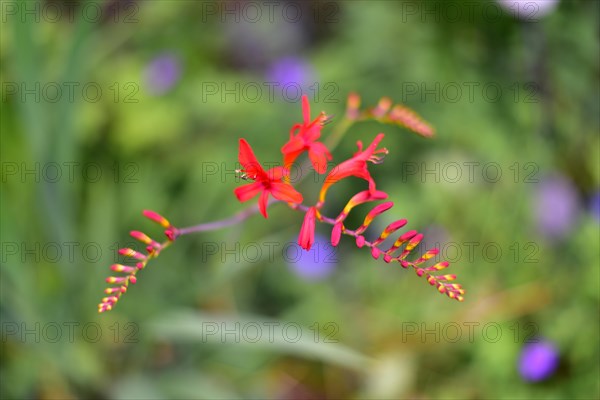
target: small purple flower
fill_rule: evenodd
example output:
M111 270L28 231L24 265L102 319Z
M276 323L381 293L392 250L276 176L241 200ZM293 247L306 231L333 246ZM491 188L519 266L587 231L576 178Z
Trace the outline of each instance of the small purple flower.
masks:
M151 93L158 94L162 94L168 91L180 78L181 70L179 59L174 55L170 53L162 53L149 62L145 70L145 81Z
M554 344L546 340L541 340L535 343L528 343L522 348L518 366L520 375L527 381L532 382L536 382L544 380L552 375L557 369L559 361L559 354Z
M559 239L565 236L571 229L576 219L579 210L578 197L576 189L570 179L562 175L556 174L540 180L536 191L534 204L537 226L540 232L549 239Z
M279 84L276 88L276 93L283 93L287 96L296 96L296 93L285 94L286 88L293 86L300 88L304 91L314 82L314 71L310 64L298 57L283 57L272 63L267 69L265 76L266 82L275 82Z
M592 196L589 202L589 206L591 214L595 217L596 220L600 221L600 190L598 190Z
M317 233L313 244L309 251L304 250L295 242L290 243L284 256L289 267L299 276L310 281L314 281L323 279L330 275L334 270L338 261L336 248L330 245L329 239Z

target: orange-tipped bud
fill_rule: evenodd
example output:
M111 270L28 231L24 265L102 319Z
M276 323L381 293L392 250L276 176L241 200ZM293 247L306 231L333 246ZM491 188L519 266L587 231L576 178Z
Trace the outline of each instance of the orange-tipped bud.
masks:
M156 249L160 249L161 245L142 232L138 231L131 231L130 234L132 237L147 245L151 246Z
M386 253L391 254L401 247L402 245L416 235L417 235L418 232L414 230L410 230L401 235L394 243L392 247L386 251ZM402 259L402 256L397 258Z
M392 105L392 100L388 97L384 97L379 100L379 101L377 106L371 111L372 115L376 118L381 118L385 116L385 115L390 109Z
M350 93L348 96L347 100L346 117L349 119L354 120L358 118L360 114L359 110L360 106L361 100L359 95L355 93Z
M118 253L126 257L129 257L134 258L140 260L146 260L147 256L132 249L128 248L122 248L124 249L119 249Z
M441 281L442 280L448 281L452 281L456 279L456 275L454 274L448 274L446 275L436 276L436 279Z
M130 273L136 270L136 268L134 267L127 266L120 264L114 264L112 265L111 265L110 269L116 272L121 272Z
M444 261L441 262L437 263L434 265L430 267L425 268L425 270L430 271L439 271L444 269L448 267L450 262Z
M413 262L414 265L418 265L429 259L430 259L436 255L439 254L439 249L435 248L429 250L420 257L420 258Z
M121 283L125 283L127 279L126 277L115 277L111 276L106 278L106 282L110 284Z
M340 222L334 225L331 236L331 243L334 247L338 245L341 238L342 230L343 232L343 224Z
M432 137L435 133L433 128L419 117L415 112L406 107L397 104L388 115L391 121L400 125L416 133L425 137Z
M393 202L386 202L381 204L380 204L375 207L368 213L363 222L363 223L356 231L357 234L362 234L368 227L371 223L375 217L390 209L394 204Z
M153 211L149 210L143 210L143 215L148 218L159 224L164 228L168 228L172 226L171 225L169 221L165 218L159 214Z
M395 221L388 225L380 235L377 240L373 242L373 245L376 246L383 242L389 235L393 233L397 230L406 225L407 221L407 220L403 219L401 220ZM385 252L389 254L389 251Z
M412 237L399 257L400 259L404 259L421 241L423 238L423 234L417 234Z

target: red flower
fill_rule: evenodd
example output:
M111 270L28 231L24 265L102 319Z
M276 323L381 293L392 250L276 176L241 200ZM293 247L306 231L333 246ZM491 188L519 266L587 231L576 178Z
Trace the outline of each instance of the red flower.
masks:
M310 107L307 96L303 94L302 99L303 118L304 122L301 124L296 124L291 128L289 141L283 146L281 150L284 155L284 166L289 169L297 157L305 151L309 151L309 157L315 170L321 174L326 172L327 168L327 161L332 159L330 152L324 144L316 141L320 138L322 127L327 118L323 111L314 121L310 122ZM294 132L299 130L298 134L294 137Z
M353 157L341 163L332 169L326 178L320 192L319 201L322 204L325 200L326 193L330 186L344 178L354 176L366 180L369 184L369 192L373 193L375 190L375 183L370 174L367 168L367 161L378 163L382 161L382 157L377 155L380 153L386 154L389 152L384 148L376 150L379 143L383 138L384 134L380 132L366 150L362 151L363 145L361 141L357 141L358 150Z
M259 203L259 209L262 215L267 219L267 214L266 210L269 194L271 194L277 199L291 203L301 203L303 199L302 195L298 192L288 183L282 181L283 177L289 174L288 170L282 167L275 167L265 171L256 158L249 144L243 139L239 139L239 161L243 168L240 172L242 173L244 178L254 180L255 182L236 188L234 192L240 202L244 202L254 197L260 193Z
M310 207L306 213L300 232L298 239L299 245L304 249L308 251L311 247L314 242L315 224L316 207Z

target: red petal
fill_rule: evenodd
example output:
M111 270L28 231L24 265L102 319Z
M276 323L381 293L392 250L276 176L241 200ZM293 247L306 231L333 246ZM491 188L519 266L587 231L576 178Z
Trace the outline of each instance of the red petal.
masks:
M268 217L267 212L266 210L268 201L269 191L266 190L262 192L258 202L260 213L266 218Z
M294 152L301 151L305 148L305 143L303 139L300 136L296 136L292 138L285 144L284 145L281 150L283 154L291 153Z
M309 152L309 157L315 170L320 174L326 173L327 169L327 160L332 158L326 146L322 143L318 142L315 142L311 144Z
M240 202L244 202L256 196L260 191L264 189L264 185L258 181L253 183L247 184L240 187L234 188L234 192L236 196Z
M281 150L284 155L284 166L289 169L298 156L305 150L305 141L299 136L297 136L292 138L283 146Z
M290 169L291 171L292 165L299 155L300 156L304 151L304 149L295 152L284 154L284 165L289 171Z
M289 171L285 168L280 166L279 166L269 169L266 173L268 177L269 181L273 182L274 181L281 181L284 176L288 176L289 175Z
M315 120L310 126L306 127L305 128L301 133L305 140L310 143L315 141L320 138L322 126Z
M281 182L271 182L271 192L273 196L277 199L288 202L295 203L302 203L303 199L302 194L295 190L290 184Z
M265 172L264 170L258 161L251 147L245 139L239 139L239 161L247 175L252 179L263 180L265 177Z
M303 95L302 98L302 108L303 114L304 124L307 125L310 123L310 106L307 95Z

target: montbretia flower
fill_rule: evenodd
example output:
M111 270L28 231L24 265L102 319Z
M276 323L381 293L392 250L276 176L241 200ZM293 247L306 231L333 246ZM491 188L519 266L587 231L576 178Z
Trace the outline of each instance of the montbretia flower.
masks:
M165 229L164 232L168 240L163 243L159 243L144 233L139 231L131 231L130 236L146 245L146 253L135 250L131 248L122 248L117 252L122 256L130 259L131 266L118 263L111 265L110 269L115 272L125 274L120 276L111 276L106 278L106 282L117 286L106 288L104 292L109 296L103 298L101 302L98 306L98 313L112 310L115 305L122 295L126 292L129 285L137 282L137 272L145 267L150 260L157 257L163 249L169 246L176 238L179 234L179 230L172 225L168 220L156 212L148 210L144 210L143 215L155 222Z
M266 218L270 195L280 201L286 202L290 208L305 213L298 237L297 253L305 262L298 262L290 265L299 275L308 279L321 279L332 271L337 262L331 259L331 249L339 244L342 235L353 237L358 248L368 249L374 259L412 269L440 292L453 299L463 302L465 291L461 285L455 282L456 275L443 273L449 266L449 262L433 260L440 252L437 248L416 252L425 235L413 230L398 233L407 223L407 219L399 219L390 223L377 235L364 235L367 230L373 230L373 220L393 207L391 200L373 206L356 229L349 229L345 224L356 219L347 217L358 205L387 199L388 194L378 190L368 168L368 163L380 164L389 150L377 147L385 136L380 132L365 149L361 141L357 142L358 149L352 157L340 163L329 172L327 162L332 159L330 149L320 141L322 127L331 120L323 111L311 121L308 96L302 96L303 121L291 127L289 140L282 146L283 164L267 170L259 163L251 147L245 139L239 139L239 161L241 168L236 171L247 183L233 190L239 202L245 202L258 196L258 206L249 207L230 218L183 228L176 228L164 217L152 211L144 210L143 215L163 227L167 240L163 242L155 240L141 231L131 231L130 235L144 245L143 249L128 247L120 249L118 253L129 261L112 264L110 268L115 274L107 278L106 282L113 285L105 289L106 295L98 306L99 313L111 310L130 285L137 282L137 273L143 269L180 235L210 231L240 223L258 211ZM328 142L333 148L353 123L370 119L383 123L399 125L426 137L433 135L433 129L413 111L401 105L393 105L392 98L382 97L375 107L361 109L361 100L357 94L351 93L348 98L345 116L342 123ZM317 173L326 175L317 200L311 205L302 204L303 197L290 182L290 169L303 152L308 152L308 158ZM360 178L368 183L368 188L353 195L335 219L324 215L325 201L330 186L348 177ZM330 241L315 233L316 221L332 226Z
M239 161L242 166L241 172L243 178L253 180L256 182L236 188L234 192L239 201L244 202L260 194L259 203L259 209L262 215L266 218L268 217L266 209L268 201L269 194L272 194L276 199L295 204L301 203L303 199L302 195L294 189L292 185L287 182L283 182L283 178L289 176L289 171L283 167L277 166L265 171L256 158L251 147L245 139L239 139Z
M302 154L304 151L308 151L308 155L315 170L321 174L325 173L327 169L327 161L332 159L330 152L324 144L317 141L320 137L322 127L327 120L327 116L322 112L311 123L310 118L310 107L307 95L302 95L303 123L294 125L290 132L290 138L281 150L284 155L284 167L289 169L298 156ZM297 135L293 134L298 131Z
M315 229L316 215L317 211L315 207L310 207L306 213L304 219L300 232L298 240L298 244L304 249L308 251L311 247L314 242Z
M353 157L341 163L333 168L327 176L320 192L319 199L321 205L325 200L326 194L331 185L345 178L352 176L364 179L369 183L369 192L375 192L375 182L371 176L367 168L367 162L378 163L382 162L383 157L379 154L388 154L387 148L377 149L377 147L383 138L385 134L379 133L370 145L363 151L363 145L361 141L357 141L358 150Z

